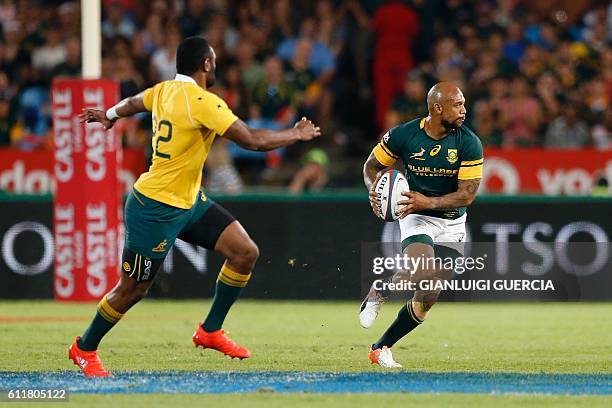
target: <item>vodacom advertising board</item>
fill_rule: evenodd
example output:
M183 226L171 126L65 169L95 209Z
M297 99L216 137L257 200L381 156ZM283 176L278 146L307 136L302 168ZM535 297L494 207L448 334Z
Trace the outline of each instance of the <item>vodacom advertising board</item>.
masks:
M115 81L60 79L53 82L52 99L54 134L54 170L56 182L56 192L54 198L55 259L54 292L56 300L98 300L118 281L118 244L122 235L121 189L118 175L122 154L120 142L114 131L105 131L100 124L81 124L77 116L85 108L105 109L118 101L118 87Z
M601 177L608 181L609 189L609 194L612 194L612 150L598 150L590 148L582 149L549 149L535 148L510 150L494 148L485 149L485 157L483 177L480 193L499 193L510 195L525 193L540 194L551 196L579 196L590 195L596 179Z

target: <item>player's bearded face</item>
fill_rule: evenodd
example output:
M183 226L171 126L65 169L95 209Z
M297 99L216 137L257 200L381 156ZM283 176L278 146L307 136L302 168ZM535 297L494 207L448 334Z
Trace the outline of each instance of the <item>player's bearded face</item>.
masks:
M463 124L466 115L466 111L463 103L458 103L447 104L443 109L442 119L441 122L444 127L449 130L453 130L459 128Z

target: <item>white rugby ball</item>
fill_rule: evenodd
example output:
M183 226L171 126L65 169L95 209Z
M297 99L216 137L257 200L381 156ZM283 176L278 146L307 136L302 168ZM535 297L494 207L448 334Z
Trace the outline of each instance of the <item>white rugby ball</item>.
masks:
M391 169L386 171L379 180L375 187L375 192L379 197L381 206L378 214L380 218L388 222L392 222L398 219L397 213L401 207L397 203L407 197L401 195L402 192L409 191L409 186L407 181L403 174L397 170Z

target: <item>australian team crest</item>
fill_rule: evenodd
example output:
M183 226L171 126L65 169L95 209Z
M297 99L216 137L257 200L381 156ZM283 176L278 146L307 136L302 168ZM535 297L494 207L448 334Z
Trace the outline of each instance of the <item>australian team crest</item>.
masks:
M447 157L446 157L449 162L449 163L453 164L458 160L458 156L457 149L450 149L450 147L447 151Z

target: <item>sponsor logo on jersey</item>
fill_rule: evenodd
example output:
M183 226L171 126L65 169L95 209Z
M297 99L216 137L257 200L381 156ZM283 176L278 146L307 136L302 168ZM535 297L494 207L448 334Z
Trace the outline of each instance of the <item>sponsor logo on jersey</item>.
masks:
M425 150L422 146L421 149L419 152L413 153L412 154L409 159L424 160L426 159L423 157L425 153Z
M435 145L433 149L429 153L431 157L432 157L436 156L441 149L441 145L437 144L438 145Z
M167 244L167 240L163 240L163 241L159 243L156 247L152 249L152 252L164 252L166 249Z
M123 270L127 272L130 272L131 270L130 264L127 261L123 263Z
M449 163L453 164L458 161L458 156L457 149L451 149L449 148L447 152L447 157L446 157L449 162Z
M441 168L426 166L416 166L412 164L408 164L407 167L410 171L417 175L422 176L442 176L453 177L458 174L458 169L449 169Z

